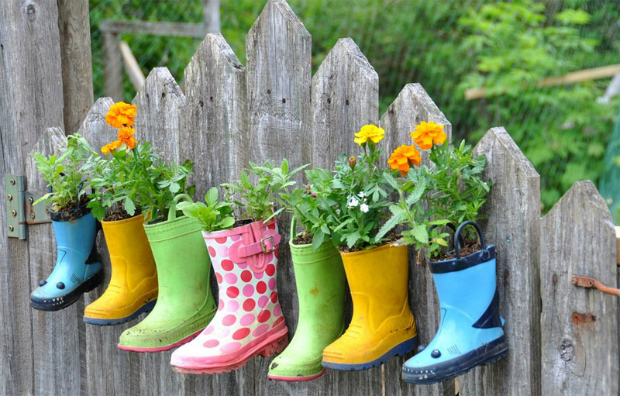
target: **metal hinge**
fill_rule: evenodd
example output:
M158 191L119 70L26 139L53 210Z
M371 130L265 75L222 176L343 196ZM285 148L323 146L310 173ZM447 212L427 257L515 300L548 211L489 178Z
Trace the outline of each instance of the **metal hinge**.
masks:
M612 287L606 286L598 280L594 278L581 276L573 276L571 280L572 284L579 287L588 288L595 288L604 293L616 296L620 296L620 290Z
M7 175L5 177L5 187L7 203L7 236L10 238L26 239L26 226L31 225L51 222L49 211L49 207L44 203L40 203L34 206L34 203L39 197L27 191L25 187L25 176Z

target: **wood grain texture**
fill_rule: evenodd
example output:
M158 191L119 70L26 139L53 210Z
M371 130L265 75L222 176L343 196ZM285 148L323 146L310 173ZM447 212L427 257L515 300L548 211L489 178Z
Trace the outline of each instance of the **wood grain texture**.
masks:
M386 133L382 156L382 161L386 161L392 151L403 144L412 144L412 140L409 135L416 125L422 121L433 122L443 125L450 142L451 136L451 124L435 104L420 84L407 84L382 117L379 125L385 129ZM409 281L409 295L410 305L415 317L420 342L426 345L432 340L439 326L439 303L435 289L432 276L426 265L416 265L417 252L410 248L409 257L410 266ZM403 395L437 395L454 396L454 380L449 380L442 383L428 386L417 386L409 385L402 381L395 381L394 378L400 378L403 364L410 356L395 358L386 367L386 394Z
M184 73L186 100L182 120L182 133L180 137L180 155L182 159L189 158L196 163L192 179L197 187L196 199L203 199L208 189L221 183L238 180L240 169L248 164L249 141L245 70L228 44L220 34L208 34L192 58Z
M377 73L352 39L347 38L339 40L327 56L312 79L312 122L308 124L309 133L303 133L309 138L307 146L311 148L306 162L311 162L314 168L332 168L335 160L342 155L358 155L361 151L360 146L354 143L354 133L358 132L363 125L378 123L379 90L379 79Z
M618 297L604 294L595 289L585 289L574 286L571 282L572 275L593 277L612 287L616 287L617 269L615 254L616 243L612 217L604 200L590 181L575 183L569 190L542 220L540 260L542 307L541 326L542 346L542 393L548 395L554 394L571 395L602 394L618 395ZM583 314L592 313L595 319L592 323L574 323L573 313Z
M93 104L93 83L91 53L91 44L89 14L89 0L57 0L58 8L58 23L60 38L60 43L62 67L64 102L64 123L67 134L76 133L85 116Z
M34 394L41 395L61 394L66 395L79 395L81 387L80 364L80 351L83 346L79 341L81 331L85 330L80 314L83 310L83 304L76 304L57 312L45 312L31 309L33 338L32 343L34 362ZM57 257L55 234L51 223L28 226L28 253L30 261L30 291L37 289L39 281L47 278L54 268ZM62 128L49 128L43 133L33 149L33 153L39 152L45 155L58 154L60 148L65 147L67 141ZM28 158L25 169L28 191L40 196L47 192L47 184L38 172L33 158Z
M540 395L540 275L539 271L540 213L540 177L532 165L502 127L489 130L474 149L474 155L486 155L488 163L485 172L485 178L491 179L493 184L487 201L482 211L488 218L480 222L487 242L497 246L497 261L498 287L500 298L500 313L506 320L505 330L509 348L508 355L494 365L479 367L459 379L461 395L501 394L506 395Z
M151 142L154 152L164 156L166 160L179 162L179 151L180 129L182 114L182 108L185 104L185 96L167 68L161 67L152 70L148 76L143 87L138 92L133 102L138 108L135 124L136 133L135 135L138 140Z
M112 97L115 101L119 101L123 100L123 83L122 60L120 49L120 34L105 32L102 35L102 45L104 53L103 61L104 65L104 89L106 97Z
M47 126L63 126L63 95L57 8L56 1L43 2L10 0L0 2L0 131L2 150L2 163L0 167L3 173L24 175L28 155ZM0 383L0 394L15 395L26 395L35 393L35 358L32 344L33 336L33 325L29 300L31 282L29 248L32 241L6 238L6 201L2 199L1 220L2 226L0 246L3 253L0 259L0 298L3 302L0 321L2 329L0 368L3 379ZM3 182L0 191L2 197L6 196Z

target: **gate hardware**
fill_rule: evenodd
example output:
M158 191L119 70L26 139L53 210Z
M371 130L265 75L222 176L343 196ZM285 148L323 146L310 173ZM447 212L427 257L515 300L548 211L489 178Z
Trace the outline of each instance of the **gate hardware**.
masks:
M25 177L7 174L5 177L5 185L7 208L7 236L10 238L18 238L22 240L26 239L26 226L51 222L49 211L49 207L42 203L35 205L33 204L39 197L25 190Z
M591 313L586 313L586 314L575 312L573 312L572 319L574 324L592 323L596 321L596 317Z
M571 282L575 285L579 287L588 288L595 288L604 293L616 296L620 296L620 290L612 287L606 286L596 279L588 277L580 276L573 276Z

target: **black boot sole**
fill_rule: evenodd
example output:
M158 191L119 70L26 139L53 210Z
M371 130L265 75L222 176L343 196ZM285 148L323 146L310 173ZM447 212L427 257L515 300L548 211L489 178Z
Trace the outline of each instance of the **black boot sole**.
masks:
M97 287L103 280L103 267L96 274L92 276L74 290L66 295L59 297L47 299L38 298L31 296L30 299L31 307L38 310L45 311L57 311L65 308L76 302L82 294L90 291Z

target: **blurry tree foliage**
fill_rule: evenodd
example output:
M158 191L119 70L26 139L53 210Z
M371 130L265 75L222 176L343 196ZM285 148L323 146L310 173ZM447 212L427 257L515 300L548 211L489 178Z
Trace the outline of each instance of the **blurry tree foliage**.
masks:
M575 180L590 179L597 183L604 167L603 161L617 112L618 98L604 105L595 100L603 94L610 79L595 80L565 86L537 88L535 83L543 77L560 76L572 71L619 63L620 8L615 0L515 0L502 2L481 0L355 0L341 1L319 0L287 0L313 37L313 69L317 68L340 37L351 37L376 69L380 79L381 112L385 111L407 82L420 82L453 124L456 139L466 138L474 144L489 127L504 125L541 175L543 210L548 210ZM97 26L102 19L139 20L202 23L202 0L91 0L91 29L93 44L93 64L96 96L103 95L103 70L101 62L101 38ZM197 39L126 34L122 37L132 48L145 74L154 67L166 66L181 83L184 69L201 41ZM241 61L245 64L245 36L264 6L265 1L245 0L221 0L222 33ZM464 90L483 86L489 95L481 100L468 101L464 99ZM131 100L135 93L127 77L124 82L126 100Z

